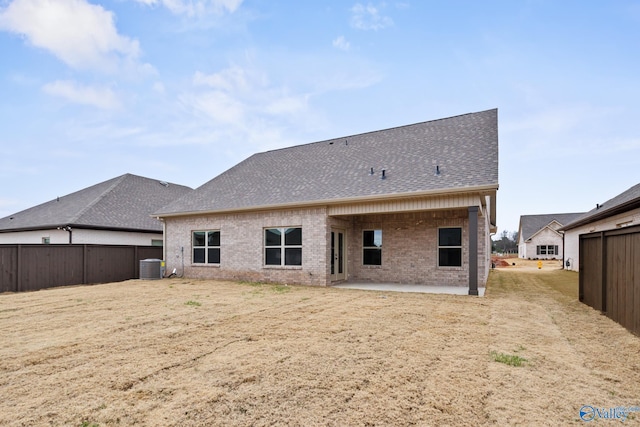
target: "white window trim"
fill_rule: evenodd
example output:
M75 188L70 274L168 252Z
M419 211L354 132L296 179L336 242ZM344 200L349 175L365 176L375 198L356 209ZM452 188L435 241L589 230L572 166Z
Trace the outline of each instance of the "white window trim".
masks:
M303 265L285 265L285 251L287 248L292 249L297 248L301 249L301 255L303 248L303 244L297 245L285 245L285 231L288 229L300 229L302 234L302 226L298 225L296 226L272 227L264 227L262 231L263 245L262 244L263 260L263 268L270 269L301 269ZM277 228L281 233L281 241L279 246L267 246L266 237L266 230L272 230ZM266 252L267 248L273 249L278 247L280 250L280 265L274 264L266 264Z
M221 234L221 231L218 229L208 229L206 230L192 230L191 235L191 264L198 266L220 266L220 262L216 263L208 263L208 249L216 248L220 250L220 259L222 259L221 248L221 244L217 246L208 246L208 232L217 232ZM194 261L194 257L193 255L196 248L204 249L205 258L205 262L202 263ZM201 232L205 233L205 246L196 246L194 240L194 233L198 233L196 232Z
M559 245L537 245L536 248L536 255L553 256L558 256L559 254ZM544 250L544 253L541 252Z

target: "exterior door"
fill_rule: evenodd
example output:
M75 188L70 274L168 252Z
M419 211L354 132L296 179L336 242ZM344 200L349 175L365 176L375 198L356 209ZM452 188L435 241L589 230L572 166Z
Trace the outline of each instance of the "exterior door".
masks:
M345 239L345 234L344 230L332 229L331 234L331 257L330 261L331 269L331 281L338 281L346 279L346 262Z

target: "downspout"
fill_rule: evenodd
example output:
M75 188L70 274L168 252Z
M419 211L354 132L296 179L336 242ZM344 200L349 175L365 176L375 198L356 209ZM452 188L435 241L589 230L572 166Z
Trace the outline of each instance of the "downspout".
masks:
M562 265L562 269L565 269L565 261L566 263L565 256L566 252L565 245L565 234L566 233L562 232L562 246L563 252Z
M72 243L72 229L70 225L67 225L63 227L58 227L59 230L63 230L68 232L69 234L69 240L68 244L71 245Z

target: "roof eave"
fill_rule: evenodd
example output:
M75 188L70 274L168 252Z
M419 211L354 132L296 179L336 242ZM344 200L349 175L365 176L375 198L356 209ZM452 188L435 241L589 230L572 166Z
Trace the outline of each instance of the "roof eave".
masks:
M640 208L640 198L637 198L616 206L612 208L603 210L603 211L594 213L594 214L583 219L569 224L559 229L561 231L565 231L569 230L603 219L622 213L626 212L633 209Z
M268 210L294 208L345 204L410 198L430 196L442 196L467 193L490 195L495 206L495 193L498 189L498 184L484 185L444 189L430 190L402 193L361 196L335 199L315 200L300 202L294 202L269 205L250 206L246 207L214 210L191 211L168 213L160 213L151 215L158 219L213 214L218 214L236 212L261 211ZM492 219L495 224L494 213L496 209L492 209Z
M69 227L73 230L74 229L97 230L104 231L133 232L156 234L163 232L162 228L156 229L149 229L133 228L119 227L97 226L69 223L64 223L60 224L54 224L38 226L24 227L9 229L1 229L0 233L24 232L29 231L49 230L56 229L62 229L65 227Z

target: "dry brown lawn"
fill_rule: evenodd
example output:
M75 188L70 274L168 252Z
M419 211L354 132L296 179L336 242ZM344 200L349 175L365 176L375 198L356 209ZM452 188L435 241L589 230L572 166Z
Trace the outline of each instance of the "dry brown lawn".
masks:
M578 412L584 404L600 408L640 406L640 339L609 319L577 301L577 274L557 269L559 263L548 262L539 271L533 262L517 261L517 265L492 271L485 297L400 293L179 279L156 281L138 281L0 295L0 425L17 426L253 426L276 425L309 426L468 425L552 425L583 424ZM498 354L526 359L519 368L496 360ZM625 424L639 423L640 413L632 414Z

